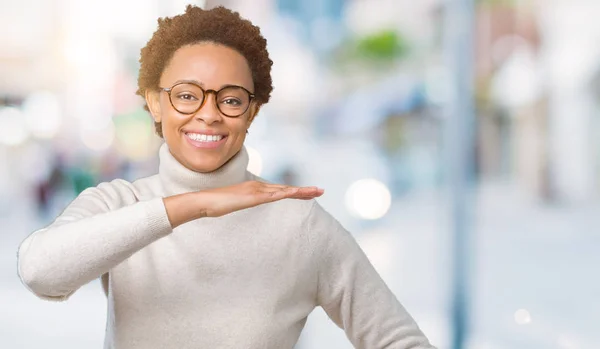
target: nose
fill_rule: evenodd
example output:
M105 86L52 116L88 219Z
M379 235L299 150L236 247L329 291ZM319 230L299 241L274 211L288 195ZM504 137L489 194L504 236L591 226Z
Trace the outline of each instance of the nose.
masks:
M208 92L205 96L205 99L201 107L194 116L198 120L202 120L208 125L222 120L222 116L220 112L216 106L217 101L216 100L216 94Z

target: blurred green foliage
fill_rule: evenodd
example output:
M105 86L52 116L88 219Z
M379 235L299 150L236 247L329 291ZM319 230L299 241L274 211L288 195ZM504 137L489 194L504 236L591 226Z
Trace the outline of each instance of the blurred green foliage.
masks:
M355 67L360 66L367 69L372 68L379 68L396 63L400 60L406 57L410 49L408 40L396 30L392 29L385 29L368 35L351 37L341 44L336 53L331 56L334 69L343 69L350 66Z
M406 41L397 31L389 30L385 30L358 39L356 42L356 53L358 57L366 59L379 60L394 60L403 56L408 50L408 45Z

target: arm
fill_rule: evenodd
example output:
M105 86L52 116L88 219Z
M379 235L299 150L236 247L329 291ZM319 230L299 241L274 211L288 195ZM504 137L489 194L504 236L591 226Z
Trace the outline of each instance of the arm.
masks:
M113 184L104 183L94 188L88 188L77 197L52 224L47 227L34 232L21 243L18 253L18 272L22 281L33 293L42 298L52 300L65 300L79 288L92 280L101 276L139 250L162 237L167 235L172 231L162 197L125 206ZM113 206L122 207L110 210L109 203Z
M318 284L317 299L318 303L338 326L345 330L347 336L356 348L434 349L413 319L399 302L381 278L355 240L331 215L315 202L310 214L308 223L309 235L314 237L316 260L318 271Z
M308 199L321 195L323 191L315 187L291 187L250 181L231 186L196 192L191 192L164 198L157 198L147 201L137 202L131 198L127 204L118 192L129 188L118 190L119 180L110 184L104 183L95 188L90 188L81 193L51 225L32 234L20 245L18 255L18 273L24 284L39 297L51 300L65 300L79 288L94 279L100 277L142 248L167 235L177 226L201 217L217 217L246 208L287 198Z

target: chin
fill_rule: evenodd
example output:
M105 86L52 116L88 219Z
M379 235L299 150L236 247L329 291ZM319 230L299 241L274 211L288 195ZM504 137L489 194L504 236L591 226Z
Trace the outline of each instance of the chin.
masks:
M185 151L181 154L186 165L190 169L196 172L206 173L207 172L211 172L218 169L222 165L220 160L222 156L221 154L212 153L209 151L198 150L194 149L192 152Z
M205 173L212 172L220 168L220 165L212 163L209 163L203 162L201 163L190 163L190 167L193 171L201 173Z

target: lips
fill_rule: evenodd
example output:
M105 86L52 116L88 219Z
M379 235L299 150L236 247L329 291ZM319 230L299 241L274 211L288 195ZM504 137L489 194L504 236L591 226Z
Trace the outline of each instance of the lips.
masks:
M212 135L216 135L227 136L227 133L225 132L207 129L185 129L182 131L186 134L191 134Z

